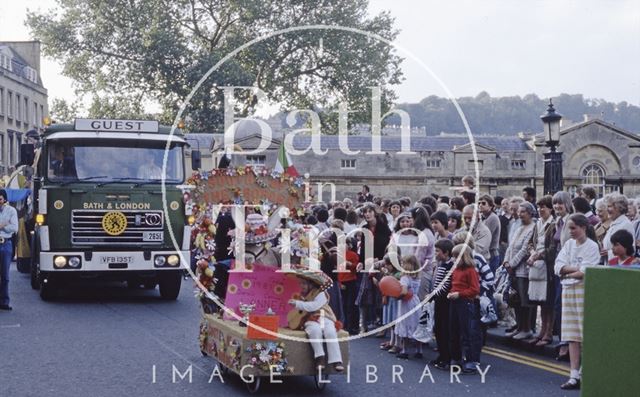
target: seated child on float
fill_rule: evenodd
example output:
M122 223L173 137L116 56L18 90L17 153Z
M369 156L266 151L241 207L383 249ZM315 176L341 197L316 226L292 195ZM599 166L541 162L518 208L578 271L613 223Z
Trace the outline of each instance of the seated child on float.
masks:
M315 363L318 369L324 368L325 352L323 346L324 341L327 347L327 362L336 371L341 373L344 369L339 344L337 340L336 318L329 304L327 289L332 285L331 279L322 272L314 272L308 271L296 273L301 289L301 300L291 299L288 303L296 308L302 317L300 325L292 325L290 320L290 328L295 329L303 327L309 339L314 353Z

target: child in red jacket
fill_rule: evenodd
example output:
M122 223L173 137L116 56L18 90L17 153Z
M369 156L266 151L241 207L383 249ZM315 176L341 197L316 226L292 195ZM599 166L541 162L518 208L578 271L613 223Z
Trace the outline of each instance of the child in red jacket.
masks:
M359 287L356 268L359 261L359 257L357 253L355 239L347 238L347 249L345 255L345 263L346 272L339 272L337 277L340 285L342 295L343 309L345 320L345 329L352 335L358 334L359 328L359 313L358 308L355 304Z
M455 246L452 252L452 256L456 261L456 267L452 275L451 290L447 297L451 300L450 313L451 356L453 361L461 364L464 353L464 363L462 367L462 373L476 373L480 361L481 341L480 315L479 300L480 288L479 277L470 247L465 244L460 244Z

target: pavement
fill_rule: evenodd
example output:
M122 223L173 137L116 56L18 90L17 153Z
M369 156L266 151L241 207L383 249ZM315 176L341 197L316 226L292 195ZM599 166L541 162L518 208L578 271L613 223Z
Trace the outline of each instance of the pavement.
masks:
M554 359L555 359L557 355L559 340L554 336L554 341L550 344L543 347L538 347L521 340L515 340L505 335L507 327L497 327L495 328L491 328L487 330L487 340L494 344L504 346L516 350Z
M184 281L178 301L162 301L157 290L127 289L124 283L88 284L70 288L64 296L52 302L43 302L29 286L29 276L18 273L13 266L11 273L10 290L14 311L0 313L0 396L155 396L208 396L220 393L226 396L248 395L245 386L237 375L229 374L220 379L214 375L215 360L201 355L198 345L200 310L191 281ZM426 350L423 359L401 360L377 348L382 339L367 338L350 342L350 375L332 376L323 394L327 396L395 396L418 397L423 395L456 396L465 394L479 396L577 396L579 392L567 392L558 388L568 376L568 365L501 342L499 330L491 331L488 343L483 350L481 368L486 375L455 375L427 366L438 354L431 349ZM264 384L259 396L305 396L318 394L311 376L286 378L282 384Z

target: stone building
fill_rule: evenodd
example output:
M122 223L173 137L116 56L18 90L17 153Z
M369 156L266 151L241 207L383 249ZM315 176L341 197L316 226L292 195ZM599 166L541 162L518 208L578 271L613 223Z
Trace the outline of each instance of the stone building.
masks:
M352 135L347 138L348 150L360 152L354 155L346 154L340 149L339 137L334 135L322 135L319 148L328 152L319 156L310 151L303 155L291 155L293 164L301 174L307 173L314 187L318 183L335 184L336 198L354 197L364 183L370 187L373 194L388 197L408 196L416 199L427 193L454 196L454 188L460 186L462 177L466 175L475 176L475 166L478 166L480 191L499 196L520 195L523 187L533 185L541 196L543 188L543 154L547 149L541 135L496 136L474 136L477 164L467 135L443 134L434 137L411 136L411 154L401 153L401 138L397 136L381 136L381 154L372 154L371 135ZM565 189L571 191L582 185L593 185L602 194L618 189L631 196L640 195L640 137L597 118L562 129L559 150L563 152ZM262 135L254 128L244 128L236 133L235 145L244 151L233 155L232 164L274 167L282 140L281 135L268 140L268 149L260 153L248 154L260 145ZM211 137L211 164L217 164L223 153L223 134L205 134ZM293 142L295 150L304 150L311 145L311 136L296 136ZM325 201L329 199L331 186L323 187Z
M40 76L40 43L36 41L28 42L0 42L0 175L5 173L18 162L20 144L24 142L26 132L33 129L43 128L42 120L48 113L47 90L43 85Z
M586 185L593 186L601 195L613 191L620 191L630 197L640 196L640 136L599 119L594 118L561 130L560 145L558 150L563 152L563 175L566 190L573 191L580 186ZM540 165L536 170L536 179L541 184L543 179L542 154L546 150L542 138L538 136L533 146L536 154L536 164Z

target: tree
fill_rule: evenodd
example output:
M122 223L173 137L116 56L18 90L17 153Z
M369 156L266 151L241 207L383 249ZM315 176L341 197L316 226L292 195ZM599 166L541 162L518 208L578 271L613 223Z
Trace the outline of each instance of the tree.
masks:
M58 123L72 123L74 119L78 116L78 112L79 104L76 102L72 103L68 103L65 99L57 98L53 98L49 112L51 119Z
M45 55L59 59L64 65L63 73L77 82L79 93L95 96L101 101L116 103L130 102L125 108L132 110L140 109L141 103L155 102L161 105L164 122L172 121L179 107L199 79L228 53L251 40L284 28L319 24L351 27L377 34L392 41L398 34L388 13L367 17L368 0L85 0L58 0L58 12L28 13L27 24L34 36L42 41ZM264 91L269 101L280 105L282 110L299 109L323 110L321 117L325 125L335 127L335 111L339 102L347 102L350 109L359 112L349 116L352 122L369 121L371 86L381 86L383 113L395 98L391 87L401 81L400 58L390 46L360 34L336 30L303 30L272 37L241 51L208 78L192 99L186 113L190 120L189 130L210 131L223 126L223 86L252 86ZM235 92L238 118L255 112L257 96L248 90ZM109 106L97 106L105 115L122 117L111 113Z

